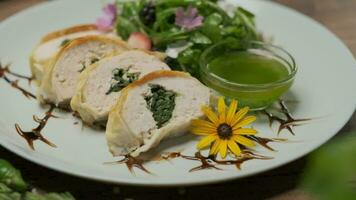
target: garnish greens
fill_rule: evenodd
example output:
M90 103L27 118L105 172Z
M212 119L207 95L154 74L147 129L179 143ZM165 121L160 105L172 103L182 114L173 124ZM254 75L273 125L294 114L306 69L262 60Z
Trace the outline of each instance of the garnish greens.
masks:
M27 183L23 179L20 171L18 170L8 162L6 160L0 159L0 199L3 200L76 200L71 194L67 193L56 193L38 194L29 192L29 188Z
M177 55L179 56L169 63L172 69L186 71L197 77L199 72L199 57L205 49L218 42L228 39L232 39L237 43L255 40L262 40L256 29L254 19L254 15L248 11L240 7L236 8L232 16L217 5L217 0L158 0L154 1L150 0L124 1L117 0L117 6L120 11L117 17L116 28L118 34L125 40L134 32L141 32L149 36L152 41L155 50L164 51L177 44L186 44L186 48ZM182 13L182 8L185 13Z
M140 73L139 72L135 73L128 73L129 69L127 69L117 68L113 70L113 75L112 79L116 82L112 83L109 89L106 93L106 95L108 95L113 92L118 92L120 91L131 83L135 81L139 78Z
M161 86L156 84L151 84L150 87L150 94L146 96L145 95L145 100L149 109L152 113L153 118L156 122L157 127L160 128L167 122L171 119L173 111L175 107L175 99L177 95L175 92L168 90Z

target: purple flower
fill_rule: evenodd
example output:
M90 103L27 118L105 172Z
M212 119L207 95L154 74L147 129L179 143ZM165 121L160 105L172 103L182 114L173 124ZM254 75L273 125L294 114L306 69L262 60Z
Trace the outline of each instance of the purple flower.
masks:
M175 24L180 27L189 30L191 30L202 25L203 23L203 16L198 15L198 9L191 6L190 5L186 11L185 11L183 7L178 8L176 12Z
M117 9L115 4L107 4L103 9L103 14L101 17L97 19L96 24L98 30L103 31L107 31L111 30L116 20L117 14Z

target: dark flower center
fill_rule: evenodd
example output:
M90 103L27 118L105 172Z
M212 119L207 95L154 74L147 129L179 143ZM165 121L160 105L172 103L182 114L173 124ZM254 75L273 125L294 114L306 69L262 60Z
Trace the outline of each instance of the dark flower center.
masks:
M230 138L232 135L233 131L231 126L225 123L224 123L220 125L219 126L217 129L218 134L221 139L230 139Z

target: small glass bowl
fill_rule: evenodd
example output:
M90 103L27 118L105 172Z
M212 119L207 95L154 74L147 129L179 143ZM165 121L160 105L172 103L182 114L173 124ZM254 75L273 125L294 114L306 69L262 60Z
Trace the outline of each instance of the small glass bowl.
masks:
M251 42L247 44L237 43L229 41L223 41L209 48L203 52L200 62L200 77L203 82L217 93L217 95L224 95L228 100L235 99L239 100L239 106L248 106L252 110L261 110L266 108L279 99L282 94L289 90L294 80L297 70L297 66L293 56L285 50L277 46L260 42ZM209 69L209 63L219 56L234 51L245 51L266 56L269 58L275 59L284 65L288 71L288 76L281 80L274 82L263 84L242 84L229 81L210 72Z

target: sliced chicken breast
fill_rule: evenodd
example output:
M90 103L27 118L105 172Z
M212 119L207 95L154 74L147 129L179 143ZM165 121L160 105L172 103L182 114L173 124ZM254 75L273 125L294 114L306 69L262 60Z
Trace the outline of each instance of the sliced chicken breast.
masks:
M63 47L67 44L73 39L85 36L92 35L109 35L115 38L115 34L111 33L105 33L98 31L96 25L92 24L87 24L85 25L81 25L75 26L61 30L50 33L44 36L37 45L32 52L30 58L30 65L32 74L37 84L40 85L43 77L43 70L48 66L50 62L60 50Z
M40 87L39 96L39 101L47 103L52 103L61 107L67 108L74 93L81 73L87 67L108 55L125 51L129 49L126 43L120 40L102 36L87 36L79 38L73 40L58 53L51 63L48 68L46 68L44 77Z
M122 89L131 83L151 72L161 70L168 70L170 69L165 63L160 60L161 55L156 55L155 53L141 50L129 50L116 55L107 57L89 67L80 75L78 84L73 99L72 97L71 106L72 110L78 112L84 122L91 125L98 124L106 124L108 113L116 103Z
M137 157L140 153L145 152L159 144L162 139L182 134L188 131L192 119L203 117L201 110L201 106L209 104L210 96L210 90L196 79L185 73L173 71L157 71L149 74L125 88L121 93L117 103L113 108L109 115L106 133L106 137L109 149L114 156L120 156L129 154Z

